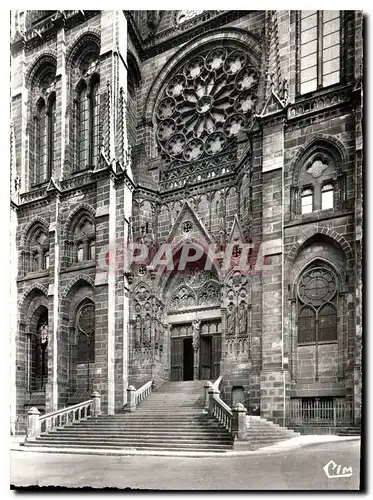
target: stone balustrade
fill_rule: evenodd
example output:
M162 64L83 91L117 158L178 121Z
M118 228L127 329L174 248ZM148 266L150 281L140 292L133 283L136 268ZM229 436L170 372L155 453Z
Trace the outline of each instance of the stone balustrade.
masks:
M59 427L71 425L76 422L101 415L101 396L98 391L94 391L91 395L92 399L43 415L40 415L40 411L35 407L30 408L28 412L28 417L26 437L26 441L33 440L40 436L42 432L48 432Z
M127 388L127 411L132 412L136 410L138 404L146 398L152 391L153 382L154 381L150 380L138 389L131 385Z
M205 397L204 411L215 417L237 441L245 441L247 438L247 432L246 415L247 411L243 404L239 403L235 404L232 409L220 398L220 392L218 388L222 379L221 375L214 383L208 382L204 385Z

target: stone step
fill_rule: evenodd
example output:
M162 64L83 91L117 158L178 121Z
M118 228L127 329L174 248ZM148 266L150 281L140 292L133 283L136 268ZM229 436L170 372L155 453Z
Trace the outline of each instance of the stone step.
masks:
M207 448L193 447L179 447L171 449L160 446L146 447L148 446L141 446L139 449L142 451L157 452L161 452L172 451L173 449L179 453L188 452L204 453L209 452L224 454L228 451L231 451L231 447L225 448L219 448L211 447ZM72 449L77 450L82 449L107 449L107 446L98 444L96 445L87 444L86 446L73 445L69 444L63 445L51 445L44 443L38 444L36 443L28 447L39 447L48 450L48 449L52 450L55 448L68 449ZM133 447L129 448L125 448L122 446L113 446L109 448L117 451L121 450L134 449Z
M248 432L247 435L249 439L254 438L258 436L262 436L277 437L284 437L286 440L286 438L297 437L297 435L295 434L284 432L268 432L258 434L253 432Z
M205 429L207 430L197 429L193 429L189 431L185 430L183 431L177 431L166 429L161 429L159 430L150 430L146 432L146 436L178 436L182 437L191 435L203 438L204 437L223 437L226 435L224 431L218 432L215 430ZM42 434L47 436L70 435L78 436L91 435L97 435L94 431L90 430L62 429L58 429L58 430L48 434ZM104 437L109 436L122 436L135 435L135 434L144 436L144 432L140 432L133 429L120 431L115 432L111 430L101 430L100 435Z
M39 438L43 441L60 442L70 441L69 442L79 442L84 441L95 442L99 441L105 443L110 442L114 443L116 442L120 443L135 442L162 443L166 436L156 436L132 434L134 435L120 436L116 436L78 435L44 435ZM214 436L203 437L191 435L187 436L179 436L167 436L167 443L181 442L186 443L211 442L215 444L229 444L233 441L230 437Z
M168 424L172 425L175 424L185 425L209 423L218 423L218 421L212 418L208 418L207 416L202 414L181 418L174 418L160 417L152 418L150 417L138 419L133 418L113 419L106 419L88 420L81 422L77 422L73 424L82 426L87 425L118 425L118 426L131 424L132 423L140 423L144 425L159 424L163 425Z
M231 441L229 434L218 434L214 435L193 433L187 434L171 433L167 434L161 433L145 434L137 432L122 434L105 433L107 434L100 433L100 439L104 440L107 439L125 439L134 437L137 438L156 439L160 440L183 439L191 438L201 440L225 440ZM83 432L85 433L66 433L42 434L41 437L51 439L66 439L64 438L78 439L86 437L97 439L97 433Z
M130 425L124 426L112 426L106 425L98 426L100 425L92 426L72 426L75 428L80 432L82 432L85 430L89 430L99 432L106 430L108 431L119 432L127 430L133 430L138 429L143 432L147 432L153 430L167 430L177 432L181 432L191 430L207 430L218 431L225 428L217 424L205 425L176 425L172 426L164 425L159 424L159 425L154 424L152 425L144 425L140 423L135 423L135 422ZM68 429L72 427L71 426L63 427Z
M119 442L115 441L107 441L103 442L99 440L93 441L79 440L78 442L64 441L51 441L38 439L35 441L25 443L25 446L36 446L63 447L86 448L86 447L103 448L109 449L114 448L144 448L173 449L183 448L186 449L192 449L196 448L206 450L211 450L215 449L228 450L232 449L230 444L219 444L201 443L197 441L188 443L184 441L182 442L177 441L168 443L161 443L157 442L153 443L146 441Z
M286 440L296 436L277 436L263 435L261 436L247 436L247 438L250 442L263 441L282 440Z

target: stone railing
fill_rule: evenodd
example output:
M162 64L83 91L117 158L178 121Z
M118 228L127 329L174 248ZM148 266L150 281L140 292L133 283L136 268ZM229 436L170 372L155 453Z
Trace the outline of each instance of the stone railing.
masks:
M127 388L127 393L128 395L127 400L128 402L126 410L131 412L135 411L138 404L146 398L152 391L153 380L150 380L138 389L131 385Z
M205 393L205 402L204 411L214 417L237 441L245 441L247 437L246 414L247 410L241 403L237 403L231 409L220 397L220 392L218 388L222 379L221 375L214 383L208 382L204 385Z
M101 397L98 391L94 391L92 394L92 399L40 416L40 413L38 409L34 407L28 411L28 418L26 438L27 441L34 440L44 432L49 432L59 427L72 425L74 423L91 417L95 417L101 415Z

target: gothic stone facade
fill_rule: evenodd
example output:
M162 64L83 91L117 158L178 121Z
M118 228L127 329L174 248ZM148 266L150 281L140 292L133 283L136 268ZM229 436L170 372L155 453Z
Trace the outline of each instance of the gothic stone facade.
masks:
M111 414L125 406L128 385L153 380L156 387L166 380L215 379L222 374L221 394L228 404L242 400L250 412L283 424L289 421L290 407L318 398L348 403L353 407L355 425L360 423L362 326L361 280L362 210L362 12L347 11L13 11L12 16L11 65L12 350L11 359L13 394L11 404L11 430L21 430L28 407L35 406L47 412L87 399L93 388L101 391L104 412ZM164 243L169 243L176 263L186 241L224 249L234 244L229 270L218 260L206 271L205 257L179 271L152 268L147 260L128 267L123 251L129 241L141 242L154 252ZM250 244L249 271L243 271L238 262L240 243Z

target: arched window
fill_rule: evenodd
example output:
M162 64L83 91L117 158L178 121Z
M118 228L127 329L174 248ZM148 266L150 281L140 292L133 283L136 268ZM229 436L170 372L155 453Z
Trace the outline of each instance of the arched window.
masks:
M336 340L337 336L337 313L334 304L327 303L319 309L318 316L319 321L318 330L318 337L319 341L331 341Z
M55 160L56 144L56 96L54 83L56 72L55 60L48 59L45 63L40 65L33 75L30 88L30 102L33 119L29 134L30 156L30 183L32 186L48 181L52 174Z
M76 105L75 109L76 121L75 130L76 164L76 170L79 171L95 166L97 164L99 156L100 134L99 122L100 100L100 81L98 69L99 63L99 48L94 44L88 44L86 49L73 65L73 76L78 82L76 89Z
M38 272L48 270L49 266L49 240L46 231L43 226L38 224L32 228L26 239L27 244L25 249L25 254L26 260L24 270L26 274L29 272Z
M77 363L89 363L94 362L95 356L94 357L95 347L95 305L91 302L85 302L80 308L77 315L76 325L77 331Z
M90 160L90 165L96 165L98 160L99 154L99 147L100 143L99 134L99 108L100 104L99 83L98 79L94 79L91 87L90 106L91 128L91 137Z
M47 168L47 133L46 108L44 99L40 99L37 105L37 113L35 117L35 171L34 184L40 184L46 180Z
M31 376L31 390L36 391L44 388L48 378L48 313L46 309L42 313L37 324L36 335L34 334L32 342Z
M85 169L88 165L89 137L89 132L88 99L88 91L87 86L83 84L78 92L77 109L77 132L78 160L79 170Z
M87 216L83 216L79 221L76 226L74 233L74 239L76 251L76 262L81 262L90 260L94 260L95 256L95 227L92 220Z
M54 93L49 97L47 117L48 115L48 124L47 128L48 130L47 153L47 162L48 166L47 173L48 180L52 175L55 158L55 152L56 130L56 97Z
M333 272L329 269L325 267L313 266L304 272L299 281L298 286L298 344L312 344L320 342L333 342L337 340L337 311L336 307L337 299L337 281Z
M298 343L314 343L316 340L316 312L312 307L304 306L300 308L298 316Z
M306 214L322 210L339 210L345 208L346 194L346 175L343 171L344 160L340 150L330 140L315 141L303 154L294 166L291 190L291 204L292 206L291 215Z

